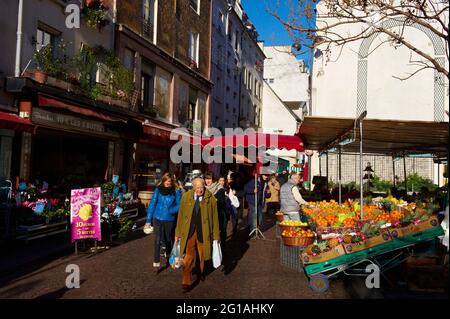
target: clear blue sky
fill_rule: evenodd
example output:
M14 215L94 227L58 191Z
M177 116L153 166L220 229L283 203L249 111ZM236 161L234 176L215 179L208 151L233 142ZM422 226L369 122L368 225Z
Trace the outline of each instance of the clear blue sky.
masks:
M271 46L272 45L292 45L293 41L281 23L275 18L267 12L268 8L274 9L277 5L278 0L242 0L241 3L249 18L255 26L259 35L259 40L265 41L265 45ZM277 11L280 16L284 18L288 17L289 10L285 4L285 1L280 1L280 6ZM307 64L309 64L309 54L298 56L298 59L304 59Z

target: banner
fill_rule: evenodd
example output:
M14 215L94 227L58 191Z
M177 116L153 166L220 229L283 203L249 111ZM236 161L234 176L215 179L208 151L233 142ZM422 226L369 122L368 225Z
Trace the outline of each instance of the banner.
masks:
M100 218L101 212L101 187L96 188L92 188L71 190L71 233L72 243L76 240L91 238L100 241L101 239L101 222Z

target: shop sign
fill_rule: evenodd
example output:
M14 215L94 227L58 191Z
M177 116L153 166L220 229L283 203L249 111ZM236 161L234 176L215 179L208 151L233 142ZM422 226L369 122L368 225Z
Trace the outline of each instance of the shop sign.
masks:
M100 217L101 213L101 187L96 188L78 189L71 190L71 234L72 242L83 239L95 239L100 242L101 238L101 221Z
M99 133L105 133L105 126L101 123L85 119L81 119L77 117L68 115L55 113L35 108L32 114L33 122L40 123L54 124L55 125L68 127L75 128L79 130L92 132Z

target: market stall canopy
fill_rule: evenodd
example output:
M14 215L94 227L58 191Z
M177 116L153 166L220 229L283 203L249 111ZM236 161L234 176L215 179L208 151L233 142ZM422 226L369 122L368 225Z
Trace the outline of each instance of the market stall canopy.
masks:
M220 136L204 137L196 139L195 137L193 140L193 144L199 144L199 140L202 146L215 147L234 147L232 148L242 147L247 148L254 145L256 148L263 147L274 149L279 149L296 150L300 152L304 151L303 143L302 139L298 136L271 134L252 132L254 133Z
M413 121L395 120L363 119L363 153L398 155L403 154L433 154L437 156L447 156L448 151L449 133L449 122L443 122ZM343 152L355 153L359 152L359 144L360 138L359 125L355 125L355 119L346 118L310 117L306 116L301 124L299 133L303 140L306 148L316 150L322 152L341 146Z
M15 114L3 112L0 112L0 128L3 128L15 130L26 132L34 133L35 131L35 127L29 120L25 119L22 118Z

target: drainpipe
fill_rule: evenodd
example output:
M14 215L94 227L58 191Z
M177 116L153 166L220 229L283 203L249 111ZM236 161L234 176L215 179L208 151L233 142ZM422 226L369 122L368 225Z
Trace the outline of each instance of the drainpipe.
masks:
M19 77L21 72L20 73L21 67L20 65L21 61L22 39L22 27L23 7L23 0L19 0L18 13L17 34L16 50L15 69L15 77Z

